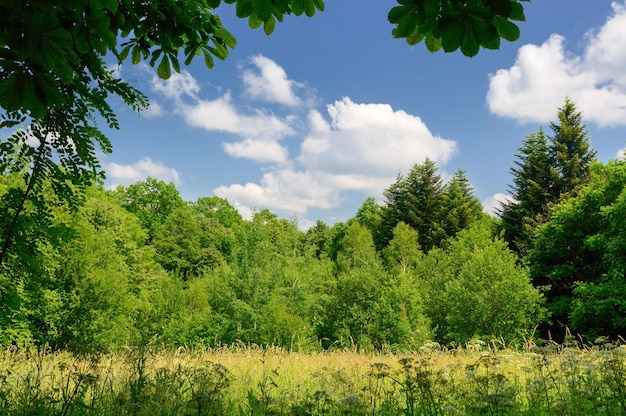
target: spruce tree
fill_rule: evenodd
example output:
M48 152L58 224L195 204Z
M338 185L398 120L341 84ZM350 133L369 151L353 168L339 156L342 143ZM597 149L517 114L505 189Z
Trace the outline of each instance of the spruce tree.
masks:
M567 98L563 107L559 108L557 113L558 123L549 123L554 136L547 137L541 128L538 133L528 136L516 156L518 160L514 162L516 167L512 168L513 184L509 189L513 201L503 205L499 213L501 218L504 237L511 249L515 251L521 256L526 255L531 246L537 226L549 220L549 207L567 195L572 195L589 180L589 164L595 160L596 151L591 149L585 126L582 122L582 114L576 110L575 104Z
M503 205L499 212L504 239L509 243L509 247L521 256L525 255L529 249L533 238L535 226L547 217L548 203L554 199L550 191L554 189L555 171L551 168L548 141L542 128L538 133L527 136L516 155L515 167L510 169L513 176L513 184L508 188L513 200Z
M400 175L394 184L383 193L387 199L387 203L383 210L381 240L377 247L382 248L387 246L392 237L395 226L402 220L418 232L419 236L419 243L425 252L438 245L445 237L445 233L438 220L438 216L443 200L443 182L434 161L427 158L423 164L414 165L406 177Z
M466 176L464 170L458 169L445 187L442 199L439 218L440 224L447 238L456 236L458 232L469 227L482 216L482 205L478 199L474 196L472 188Z
M575 104L567 97L564 106L558 109L558 124L550 122L550 127L554 134L550 139L550 162L557 176L554 186L551 192L555 200L564 194L574 191L589 181L589 166L596 158L596 151L591 149L590 143L587 137L586 127L582 122L582 114L576 110Z

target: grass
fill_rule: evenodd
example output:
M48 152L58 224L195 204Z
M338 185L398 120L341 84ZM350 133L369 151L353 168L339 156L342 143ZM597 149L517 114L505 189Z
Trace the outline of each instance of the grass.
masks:
M567 345L528 346L523 352L477 342L461 348L446 350L433 343L412 354L367 353L348 350L313 353L297 353L278 348L243 346L205 350L168 350L131 349L115 354L101 352L73 355L66 352L45 353L34 351L0 354L0 414L16 415L368 415L626 415L626 347L610 344L589 348Z

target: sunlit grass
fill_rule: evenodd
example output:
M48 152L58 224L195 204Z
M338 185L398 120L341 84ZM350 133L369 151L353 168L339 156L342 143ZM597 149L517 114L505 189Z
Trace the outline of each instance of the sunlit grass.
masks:
M552 344L542 347L530 344L523 352L477 342L461 348L446 350L434 344L411 354L369 353L351 350L309 353L298 353L279 348L264 348L244 345L202 350L171 350L131 349L118 353L93 353L75 356L66 352L44 353L33 351L0 354L0 413L15 415L286 415L427 415L524 414L529 415L626 414L626 347L609 344L593 348L570 347Z

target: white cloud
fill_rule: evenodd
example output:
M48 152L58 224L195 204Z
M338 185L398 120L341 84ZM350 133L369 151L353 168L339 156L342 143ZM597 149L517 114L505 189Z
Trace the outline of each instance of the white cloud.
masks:
M152 177L167 182L172 182L177 185L181 185L180 175L178 171L172 168L166 166L160 162L154 162L151 158L147 157L129 165L124 165L112 162L103 163L103 167L106 173L108 180L114 183L113 187L120 185L126 185L144 180L148 177Z
M296 94L294 90L299 88L303 88L304 84L288 79L287 75L283 68L271 59L261 55L256 55L250 58L250 62L255 66L258 71L250 69L244 70L242 77L247 93L250 97L257 99L261 99L268 102L273 102L289 106L296 106L301 104L301 100Z
M492 196L487 198L482 201L483 211L488 214L493 216L497 215L497 211L501 208L502 204L510 202L514 202L516 200L510 195L501 193L497 193Z
M154 99L150 99L149 105L147 109L141 112L141 116L142 115L148 118L155 118L160 117L167 113L163 107L159 104L159 102Z
M300 167L296 169L288 164L263 175L259 184L251 183L219 187L214 192L218 195L237 202L240 206L253 207L263 207L288 214L305 214L309 208L329 209L340 205L344 192L357 191L367 195L379 196L395 179L399 172L408 171L413 164L422 162L427 157L441 164L445 164L456 150L456 142L433 136L419 117L410 115L403 111L395 111L387 104L357 104L345 98L326 107L331 121L326 121L318 111L311 111L309 118L309 132L301 144L301 152L297 160Z
M179 74L173 74L169 80L162 80L153 75L152 86L153 90L172 102L174 106L174 113L179 114L189 125L201 128L207 131L228 133L239 137L244 140L224 144L224 150L233 157L246 158L260 162L283 162L287 156L286 149L276 142L296 133L289 123L295 121L290 117L282 119L267 110L255 109L244 113L233 103L231 93L227 92L217 98L210 100L200 98L201 88L196 79L188 71L183 71ZM155 112L163 111L159 104Z
M488 106L494 114L523 121L546 122L554 118L557 107L562 105L566 96L573 100L586 119L592 121L601 126L626 125L626 74L623 70L626 65L626 50L623 46L623 41L626 37L626 3L613 2L613 14L599 30L589 32L586 36L586 48L580 56L573 55L565 50L565 39L559 35L553 35L540 46L528 44L521 47L514 65L507 69L501 69L490 76L490 84L487 99Z
M616 153L617 158L622 160L626 160L626 148L621 148L623 149L618 150L617 155Z
M215 189L214 194L227 199L236 206L245 207L249 210L257 208L266 208L273 212L277 211L288 214L303 214L311 207L326 209L336 206L340 195L331 188L322 185L312 172L304 171L296 171L286 168L264 174L259 184L253 183L246 183L245 185L235 184L228 186L222 186Z
M408 171L412 165L429 158L441 165L445 164L457 150L456 142L433 135L420 118L386 104L356 103L347 97L326 106L327 114L323 115L312 107L312 101L302 97L310 92L303 85L290 80L282 68L267 58L258 55L250 60L259 71L246 70L242 77L247 92L243 97L263 98L267 101L286 105L280 118L264 107L243 112L229 91L212 100L202 98L200 84L188 73L176 74L168 81L154 80L153 89L174 104L175 110L188 124L210 131L228 133L239 137L233 141L223 137L223 150L234 158L245 158L264 164L264 172L259 181L218 186L213 193L229 200L244 216L251 215L254 209L264 208L287 215L304 215L310 208L329 209L339 206L351 191L378 197L395 180L398 173ZM299 155L294 159L280 141L289 136L301 138ZM303 108L308 111L308 118L303 120L299 117ZM130 167L126 167L127 175L138 174ZM300 104L298 108L289 106Z
M175 101L176 102L180 102L183 97L187 97L196 99L200 91L200 86L195 78L187 71L183 71L180 73L173 73L169 79L163 80L153 73L152 80L152 89L167 98Z
M219 131L231 133L252 140L259 140L270 141L279 140L294 133L293 129L284 121L273 115L256 109L252 114L241 114L232 103L230 92L214 100L199 100L194 104L181 106L179 110L188 124L202 128L209 131Z
M326 107L331 120L328 124L317 111L312 111L309 118L311 131L302 143L299 161L308 168L340 175L360 175L368 177L379 177L394 178L401 171L406 171L416 163L421 163L427 157L440 164L445 164L456 151L456 143L433 135L419 117L411 115L401 110L394 110L388 104L357 104L346 98Z
M282 163L286 161L288 156L287 149L280 145L274 141L263 141L247 139L242 141L231 143L224 143L223 147L226 153L235 158L246 158L254 160L258 162L269 162Z

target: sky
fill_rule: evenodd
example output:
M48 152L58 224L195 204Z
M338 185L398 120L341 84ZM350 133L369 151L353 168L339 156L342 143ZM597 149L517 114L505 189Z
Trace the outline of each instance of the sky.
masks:
M626 0L535 0L525 4L526 22L519 22L521 37L517 42L502 41L500 50L482 50L472 59L459 53L428 52L423 44L411 46L391 35L392 26L387 20L387 12L398 3L393 0L326 0L326 10L311 17L287 16L270 37L247 26L247 21L236 18L233 5L221 5L217 12L238 43L228 58L208 70L201 58L166 81L158 79L155 70L144 64L115 67L119 75L150 97L150 108L139 115L121 103L113 103L122 127L116 131L104 130L113 142L113 153L100 158L107 177L105 187L125 186L150 177L174 183L185 201L216 195L227 199L246 218L265 208L283 218L297 219L302 230L321 220L330 225L353 217L368 196L384 202L383 192L402 174L428 157L436 163L444 180L462 168L487 212L491 212L507 194L511 180L510 169L524 138L542 128L550 135L549 123L556 120L557 110L568 96L583 114L591 145L602 162L620 157L626 146Z

